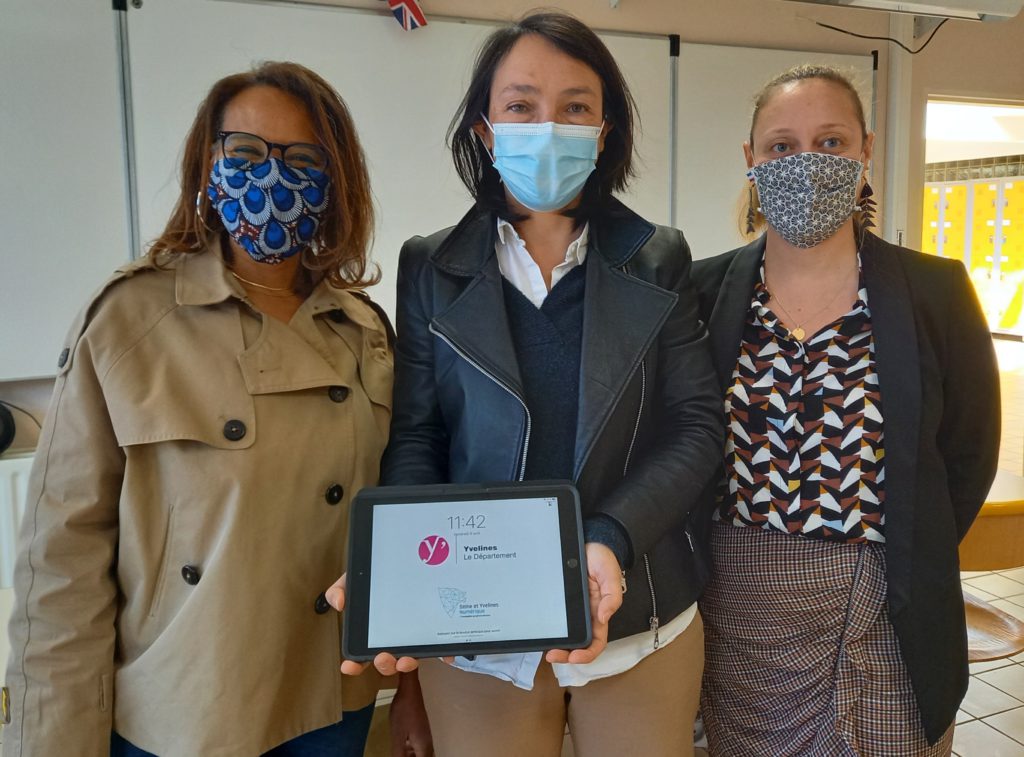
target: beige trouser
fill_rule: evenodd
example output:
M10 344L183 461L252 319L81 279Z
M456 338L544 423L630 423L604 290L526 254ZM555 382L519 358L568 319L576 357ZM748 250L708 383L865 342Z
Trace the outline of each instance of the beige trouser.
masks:
M576 757L590 757L642 755L646 757L691 757L693 753L693 726L697 711L703 663L703 626L699 613L689 627L670 644L650 655L628 671L578 687L560 687L550 664L542 662L530 692L491 676L459 670L435 659L421 661L420 679L437 757L486 754L490 757L559 757L567 722Z

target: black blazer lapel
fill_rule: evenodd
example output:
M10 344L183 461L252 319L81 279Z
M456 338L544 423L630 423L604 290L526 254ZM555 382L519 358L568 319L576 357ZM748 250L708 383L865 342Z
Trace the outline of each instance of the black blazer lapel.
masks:
M737 251L724 275L708 324L708 328L712 343L713 359L723 394L726 390L736 363L747 313L765 249L765 237L763 236Z
M890 612L895 614L905 606L910 597L915 494L918 456L918 433L921 411L919 348L911 294L905 271L900 263L898 249L868 233L861 248L861 262L872 322L876 364L882 401L885 461L885 524Z
M580 393L573 478L578 478L588 454L631 377L678 300L677 294L631 276L615 267L594 249L588 256L581 360Z

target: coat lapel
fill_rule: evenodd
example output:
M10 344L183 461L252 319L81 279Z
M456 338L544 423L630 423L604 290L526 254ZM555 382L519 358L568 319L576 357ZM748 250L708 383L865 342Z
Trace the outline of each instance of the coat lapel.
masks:
M885 461L885 498L886 540L890 611L895 614L908 602L911 577L915 490L921 399L919 354L916 327L910 291L905 272L899 261L900 251L868 232L861 250L861 262L872 322L876 363L882 400Z
M323 386L342 385L347 386L349 382L332 366L324 354L327 349L322 338L310 323L306 334L314 343L308 341L291 327L269 316L263 316L261 334L252 345L238 355L238 362L248 390L253 395L268 394L306 389Z
M628 261L653 234L655 227L619 204L604 219L593 221L587 263L574 478L580 474L587 455L643 356L677 302L677 294L628 275ZM432 256L433 264L449 274L472 278L452 304L432 320L430 328L468 358L522 398L523 390L505 307L502 280L494 250L497 231L495 217L475 209L464 218Z
M737 251L725 274L709 321L708 328L712 341L713 358L723 394L726 390L736 363L747 313L765 249L765 237L763 236Z
M449 307L434 317L430 329L449 342L451 346L514 392L522 399L523 388L505 307L502 279L495 254L496 222L493 215L474 209L460 223L431 257L435 266L451 274L472 279Z
M605 221L594 223L588 257L581 358L578 414L573 478L578 478L590 451L621 396L627 383L635 374L643 357L677 302L678 294L629 275L628 262L636 252L654 233L655 227L621 205Z

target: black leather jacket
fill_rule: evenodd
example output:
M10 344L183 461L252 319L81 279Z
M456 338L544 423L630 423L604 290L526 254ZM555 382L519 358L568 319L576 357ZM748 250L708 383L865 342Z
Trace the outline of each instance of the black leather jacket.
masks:
M629 544L624 562L628 589L623 606L611 620L609 639L632 635L670 620L696 600L707 578L705 549L687 534L688 516L721 460L724 429L721 398L689 274L692 259L680 231L650 224L617 202L612 213L591 221L584 309L578 419L573 478L580 492L585 522L599 513L614 520ZM475 208L455 227L407 241L402 250L398 272L396 374L391 440L383 461L382 480L386 485L512 481L521 480L530 450L531 417L525 403L505 310L501 278L495 253L496 218Z

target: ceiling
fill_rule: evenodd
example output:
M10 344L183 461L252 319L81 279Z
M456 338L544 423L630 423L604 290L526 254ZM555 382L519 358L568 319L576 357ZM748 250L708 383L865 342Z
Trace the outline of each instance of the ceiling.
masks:
M998 105L945 101L929 101L927 108L926 131L926 163L930 163L1024 154L1024 104L1018 106Z

